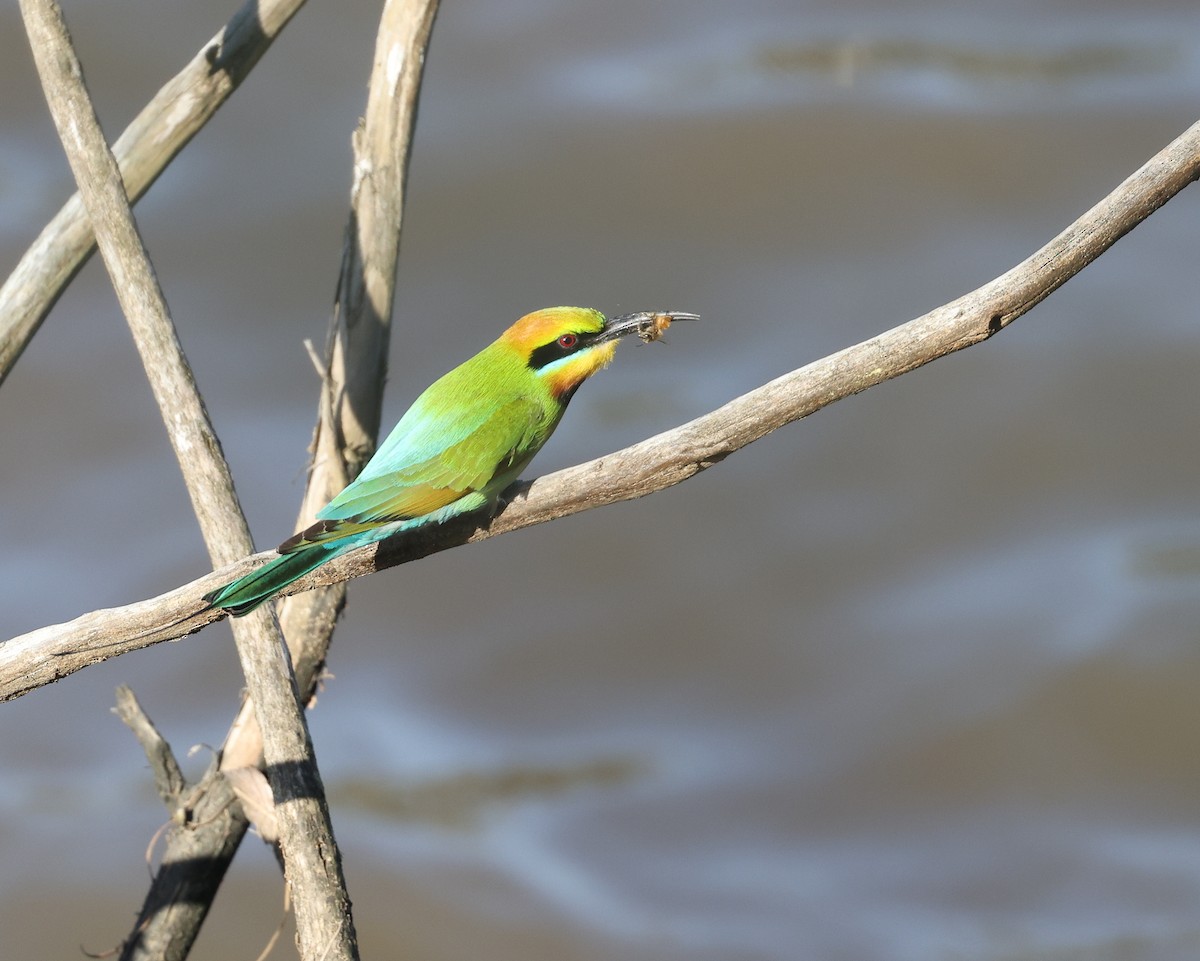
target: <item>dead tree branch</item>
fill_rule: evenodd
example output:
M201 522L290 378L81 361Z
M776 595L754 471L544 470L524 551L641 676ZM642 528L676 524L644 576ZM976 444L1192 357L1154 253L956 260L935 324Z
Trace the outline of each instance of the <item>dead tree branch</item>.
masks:
M1084 215L1029 258L982 287L905 324L781 376L688 423L604 457L512 487L507 505L481 530L468 518L411 533L345 555L307 575L288 588L295 592L339 582L443 550L615 502L636 498L678 484L759 438L832 403L991 337L1052 293L1200 175L1200 126L1197 122ZM201 595L273 556L265 551L153 599L123 607L92 612L67 623L39 629L0 646L0 699L11 699L107 657L192 633L222 615L202 609Z
M214 563L224 563L253 548L249 531L234 493L232 480L200 398L135 223L118 167L106 141L83 82L82 71L56 0L21 0L21 10L47 101L96 235L97 244L132 332L184 477L197 519ZM280 843L296 908L298 938L302 957L357 958L357 944L338 853L306 725L277 623L270 611L235 627L234 634L248 688L254 697L280 828Z

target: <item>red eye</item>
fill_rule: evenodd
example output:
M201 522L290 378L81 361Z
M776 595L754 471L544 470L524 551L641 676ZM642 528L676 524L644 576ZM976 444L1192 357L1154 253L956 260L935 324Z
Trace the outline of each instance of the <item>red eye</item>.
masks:
M558 346L566 350L574 348L578 341L578 336L572 333L568 333L559 337L557 341Z

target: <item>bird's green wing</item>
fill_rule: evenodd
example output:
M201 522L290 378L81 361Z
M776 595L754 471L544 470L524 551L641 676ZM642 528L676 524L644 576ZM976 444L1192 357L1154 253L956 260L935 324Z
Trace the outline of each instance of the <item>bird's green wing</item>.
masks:
M531 398L519 397L459 421L451 433L433 417L421 417L415 404L361 475L317 514L321 520L338 521L336 536L345 536L357 525L367 528L402 520L423 517L475 492L498 493L491 485L509 481L541 447L558 422L557 411L548 410ZM464 420L470 428L463 431Z

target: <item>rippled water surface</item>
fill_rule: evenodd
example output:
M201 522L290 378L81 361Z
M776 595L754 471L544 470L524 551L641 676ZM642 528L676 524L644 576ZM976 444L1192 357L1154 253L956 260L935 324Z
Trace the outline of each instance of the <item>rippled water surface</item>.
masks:
M1188 190L1002 336L787 427L674 490L441 555L355 583L311 724L343 851L365 958L489 959L1183 960L1200 956L1200 585L1197 196ZM705 319L652 347L624 346L613 368L585 387L533 474L597 456L678 424L780 374L940 305L1022 260L1197 119L1200 20L1189 3L934 3L524 3L446 3L433 37L412 172L385 420L392 423L422 388L531 308L557 303L697 310ZM317 394L303 338L324 339L349 188L349 137L363 104L377 5L310 4L137 212L261 546L281 541L294 521ZM93 262L65 295L0 392L2 638L168 590L208 569L183 488L103 269ZM0 753L0 942L5 956L36 961L107 949L125 934L147 885L144 851L164 816L137 745L110 712L115 684L129 682L194 773L221 739L239 698L240 675L227 627L95 667L5 706ZM231 7L108 0L65 6L110 136L216 29ZM15 4L0 10L0 261L7 271L65 197L70 182L39 93ZM255 957L283 911L274 859L253 839L245 845L193 957Z

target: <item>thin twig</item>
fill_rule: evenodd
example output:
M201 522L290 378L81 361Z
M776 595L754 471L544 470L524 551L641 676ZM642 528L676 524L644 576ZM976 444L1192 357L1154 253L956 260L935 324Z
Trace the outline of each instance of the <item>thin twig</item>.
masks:
M137 202L176 155L237 88L305 0L249 0L173 79L162 87L113 145L130 201ZM58 298L95 249L94 233L78 192L67 201L26 252L0 290L0 385Z
M1045 298L1200 175L1200 123L1196 123L1044 248L994 281L919 318L773 380L688 423L604 457L513 486L506 494L509 503L480 530L470 518L413 532L381 544L364 547L317 569L288 588L300 592L339 582L440 551L604 505L640 497L682 482L766 434L835 402L992 336ZM263 552L158 597L125 607L91 612L67 623L42 628L0 645L0 700L12 698L108 657L194 632L221 615L201 610L200 595L248 571L275 554Z
M116 705L113 710L130 729L141 745L153 772L157 791L173 815L179 804L181 794L187 785L179 765L169 744L146 714L130 688L121 684L116 690Z
M96 240L151 383L211 557L218 564L252 548L248 529L233 490L232 480L191 375L131 211L116 162L106 142L83 82L82 71L56 0L21 0L21 9L50 110L96 234ZM302 958L311 959L335 936L332 957L356 960L357 946L338 855L304 717L277 625L269 612L235 628L235 639L248 687L255 700L271 782L279 810L281 845L296 906L298 935Z

